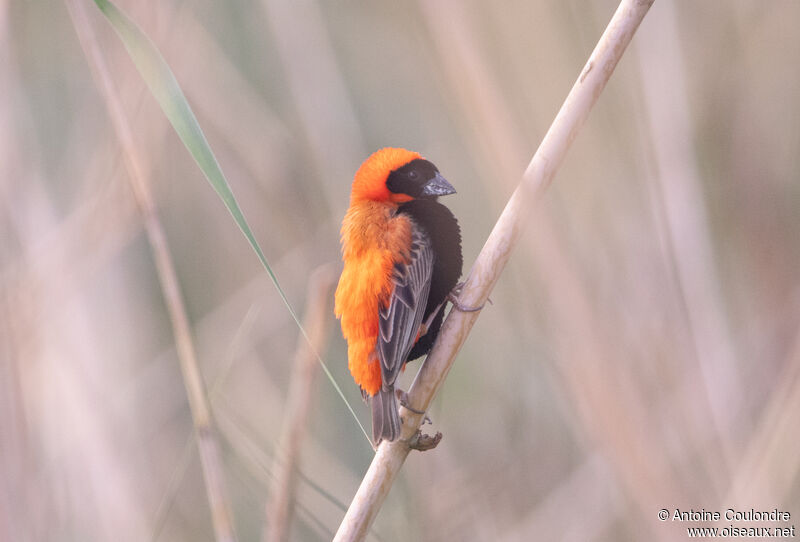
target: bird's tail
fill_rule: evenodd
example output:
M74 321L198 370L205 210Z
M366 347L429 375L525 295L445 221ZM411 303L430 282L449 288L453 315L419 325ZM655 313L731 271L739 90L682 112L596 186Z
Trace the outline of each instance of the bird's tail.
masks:
M373 431L373 439L376 445L382 440L393 441L399 437L401 430L401 423L398 412L398 408L395 396L394 388L387 390L380 389L377 394L371 398Z

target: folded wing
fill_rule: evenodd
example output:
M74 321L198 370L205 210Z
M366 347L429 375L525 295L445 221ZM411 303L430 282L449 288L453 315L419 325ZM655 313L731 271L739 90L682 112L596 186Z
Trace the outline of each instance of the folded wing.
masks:
M412 230L412 242L409 263L395 263L392 277L394 286L388 306L379 310L379 334L377 347L381 365L383 389L388 390L393 387L395 380L416 340L427 302L433 269L434 255L429 238L421 229L415 226Z

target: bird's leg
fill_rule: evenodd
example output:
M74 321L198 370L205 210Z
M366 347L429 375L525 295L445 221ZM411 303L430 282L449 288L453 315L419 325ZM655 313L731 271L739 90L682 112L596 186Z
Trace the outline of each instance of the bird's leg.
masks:
M421 337L427 334L429 328L432 322L438 314L442 309L446 301L442 301L431 313L429 316L420 326L417 338Z
M408 393L400 389L396 389L395 392L397 399L401 406L414 413L421 415L425 415L421 424L427 423L432 423L430 418L427 416L426 412L414 408L409 405L408 400Z
M462 283L458 283L448 295L447 299L451 302L456 309L462 312L476 312L481 310L485 305L485 303L477 307L468 307L461 304L458 299L464 286L464 282L460 282ZM486 300L492 305L492 301L490 298Z
M438 445L442 438L442 432L437 432L432 436L425 434L419 429L413 435L408 442L409 448L420 451L426 451L434 448ZM425 415L420 425L427 423L432 423L429 417L422 411L413 408L408 405L408 394L402 390L396 389L396 395L401 405L410 411L418 414Z

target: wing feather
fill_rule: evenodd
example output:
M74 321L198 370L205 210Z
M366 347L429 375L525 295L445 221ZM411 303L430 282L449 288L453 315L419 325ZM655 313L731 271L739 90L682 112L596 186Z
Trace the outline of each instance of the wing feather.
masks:
M392 277L393 289L388 306L379 310L379 327L378 350L381 366L383 389L389 389L393 384L408 355L414 344L426 307L433 269L434 256L429 237L418 227L412 225L412 240L409 263L399 262L395 264Z

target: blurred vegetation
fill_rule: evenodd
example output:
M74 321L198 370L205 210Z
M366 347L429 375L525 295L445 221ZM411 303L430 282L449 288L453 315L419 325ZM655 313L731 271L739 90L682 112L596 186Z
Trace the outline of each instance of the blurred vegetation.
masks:
M541 204L532 210L528 229L429 414L445 438L435 451L411 456L374 526L374 540L676 540L684 526L658 522L658 509L783 509L800 518L800 242L800 161L800 71L794 68L800 45L800 3L783 1L674 2L656 1ZM0 442L0 540L214 540L188 406L166 310L114 132L63 2L0 1ZM130 2L117 2L156 43L182 85L255 233L296 311L305 305L309 277L318 266L339 260L338 230L353 173L368 153L385 145L412 148L432 160L459 191L447 201L462 223L466 272L613 11L615 2L312 2ZM261 537L298 330L249 246L163 116L107 22L88 0L87 9L135 133L172 251L221 436L228 487L241 541ZM328 381L318 377L301 464L292 540L330 540L373 452ZM347 371L345 344L336 330L322 356L366 425L370 415Z

